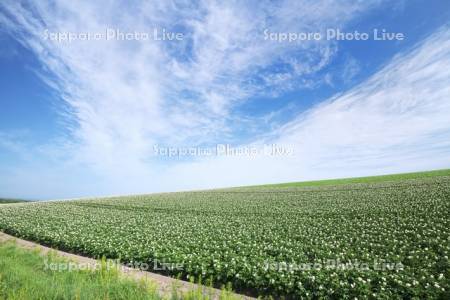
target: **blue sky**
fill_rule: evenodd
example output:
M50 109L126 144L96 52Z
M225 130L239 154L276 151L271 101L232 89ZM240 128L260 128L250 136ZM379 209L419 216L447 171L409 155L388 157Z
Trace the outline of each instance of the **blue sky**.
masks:
M74 4L63 1L7 1L0 3L0 187L0 196L39 199L142 193L402 172L446 168L450 167L450 6L447 1L228 1L224 3L213 1L146 1L132 6L124 2L80 1ZM180 40L122 40L112 39L57 41L48 38L48 33L104 33L108 28L128 32L166 32L183 34ZM155 149L215 148L219 144L228 144L239 149L262 148L273 144L293 151L287 155L270 155L264 152L251 155L186 155L182 157L167 157L156 153ZM321 32L323 39L290 42L265 39L264 30L274 33L296 33ZM356 31L370 34L368 40L327 40L324 36L328 29L349 33ZM404 34L405 39L377 41L373 39L373 29Z

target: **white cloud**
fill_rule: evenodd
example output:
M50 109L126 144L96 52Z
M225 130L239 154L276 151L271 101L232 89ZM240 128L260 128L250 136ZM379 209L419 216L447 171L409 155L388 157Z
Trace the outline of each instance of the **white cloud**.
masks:
M299 116L293 121L272 133L272 137L259 143L274 143L281 145L295 145L295 155L282 157L257 156L250 159L224 157L214 160L176 166L168 171L171 178L178 182L183 182L185 188L192 187L231 186L272 182L280 182L324 178L333 178L435 169L450 167L450 29L445 27L409 52L400 54L369 79L347 92L326 101Z
M331 62L338 50L335 44L327 42L282 44L263 40L263 30L268 27L273 31L315 31L330 27L343 27L357 16L377 5L379 1L281 1L230 2L202 1L194 6L191 2L155 1L136 6L87 1L57 1L51 4L32 0L26 6L14 1L1 2L0 23L4 29L34 53L42 63L41 78L56 90L67 106L65 113L75 125L71 129L71 138L45 151L66 157L61 166L48 165L41 179L59 177L54 174L70 174L70 180L60 183L68 186L55 193L51 188L37 187L29 192L45 195L121 193L129 193L197 187L205 187L320 177L364 174L367 170L394 171L408 170L407 164L415 162L415 168L441 166L449 159L437 147L447 147L448 133L449 58L448 29L438 33L412 53L398 57L371 79L343 95L326 102L304 114L275 133L255 132L273 136L271 141L296 145L297 153L293 158L273 159L261 157L250 160L225 158L189 163L172 163L167 166L151 157L153 143L178 144L223 142L235 137L240 125L248 125L249 115L233 115L233 110L250 97L264 93L280 94L286 89L315 86L311 79ZM42 34L47 27L50 31L96 32L112 27L133 31L145 31L150 27L184 31L187 38L181 42L151 42L78 41L68 44L53 43L42 39ZM36 177L28 176L30 166L14 172L17 181L31 182ZM328 165L336 172L325 174ZM99 180L96 186L91 185L92 178ZM91 188L80 191L83 183ZM440 153L441 157L428 158L435 153ZM260 122L271 121L269 116ZM251 124L256 131L259 124Z

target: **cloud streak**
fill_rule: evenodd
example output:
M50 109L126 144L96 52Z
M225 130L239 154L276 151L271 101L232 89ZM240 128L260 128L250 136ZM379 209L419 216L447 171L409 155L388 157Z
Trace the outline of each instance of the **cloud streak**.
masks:
M338 44L328 41L282 44L264 40L263 30L268 27L272 31L319 31L329 27L343 28L358 16L379 5L381 1L348 1L337 3L329 1L258 1L252 2L182 1L146 2L136 6L87 1L24 2L4 1L0 5L0 25L38 58L42 65L37 73L63 100L64 108L61 112L67 121L68 137L59 142L43 146L36 156L42 163L10 171L17 181L32 181L33 168L45 169L47 181L64 173L68 178L58 192L42 188L40 194L49 197L69 195L135 193L143 192L352 175L365 175L369 172L399 171L443 166L449 160L443 149L448 149L449 77L449 59L448 28L444 28L409 53L399 55L370 79L342 95L333 98L301 114L294 120L272 132L263 132L275 113L259 118L236 110L250 99L263 95L277 96L289 91L321 86L319 73L333 61L339 50ZM198 159L188 162L165 162L152 155L154 144L189 146L233 142L244 144L240 137L241 129L250 123L255 143L264 142L295 145L296 153L294 157L241 159L233 158ZM99 32L108 27L119 28L124 31L148 31L149 27L183 32L186 38L179 42L78 41L70 43L57 43L42 39L43 31ZM95 186L90 183L94 177L97 181Z
M280 145L293 145L296 155L275 157L265 156L255 156L250 159L225 157L212 161L205 161L177 166L170 170L170 177L180 182L186 182L186 188L195 185L199 188L214 186L218 181L223 186L231 186L314 179L369 175L435 169L450 167L450 71L450 28L444 27L427 39L409 51L398 55L371 77L346 93L334 97L301 114L294 120L286 124L264 139L254 144L273 143ZM182 174L195 174L192 180Z

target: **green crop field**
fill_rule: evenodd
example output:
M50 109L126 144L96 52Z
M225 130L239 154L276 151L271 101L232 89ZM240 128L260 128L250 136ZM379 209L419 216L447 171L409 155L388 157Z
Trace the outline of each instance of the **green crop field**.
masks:
M18 199L12 199L0 198L0 204L16 203L27 202L29 201Z
M449 299L450 280L450 171L388 177L365 178L355 182L347 181L319 184L314 183L251 187L204 191L171 193L84 200L1 205L0 210L0 229L5 232L57 248L94 257L120 258L122 262L187 279L197 278L211 279L218 285L231 282L235 290L252 295L265 295L312 298L429 298Z

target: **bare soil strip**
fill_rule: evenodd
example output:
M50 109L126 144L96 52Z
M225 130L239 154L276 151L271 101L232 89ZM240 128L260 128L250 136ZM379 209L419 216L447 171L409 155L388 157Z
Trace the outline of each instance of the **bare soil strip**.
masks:
M211 294L214 299L219 299L219 296L222 291L180 280L150 272L135 269L123 266L119 269L124 276L138 281L145 280L149 280L157 285L157 290L162 297L170 297L174 288L179 292L184 293L191 291L195 291L202 288L204 294ZM0 231L0 243L2 243L13 239L18 247L30 250L38 249L42 255L45 255L52 251L58 255L72 262L94 266L99 262L94 259L73 254L61 251L15 237L4 233ZM232 294L233 298L240 299L256 299L251 297L236 294Z

